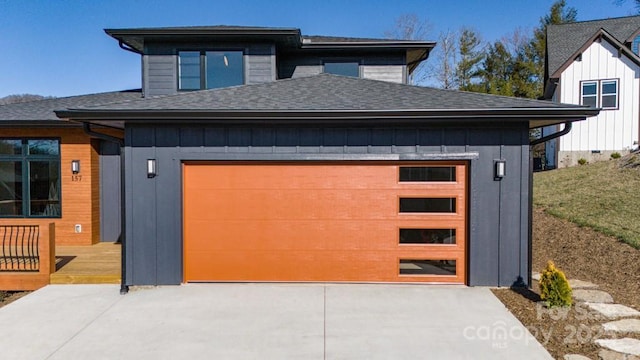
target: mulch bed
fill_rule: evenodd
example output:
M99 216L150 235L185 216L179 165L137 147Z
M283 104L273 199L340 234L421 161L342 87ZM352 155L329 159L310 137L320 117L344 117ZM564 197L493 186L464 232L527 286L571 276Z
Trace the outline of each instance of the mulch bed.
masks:
M611 237L557 218L547 214L541 209L534 209L533 224L533 270L541 272L548 260L554 261L557 267L564 271L569 279L577 279L592 282L613 296L615 302L640 310L640 251ZM613 336L603 334L600 326L605 320L590 312L581 305L575 306L563 313L558 310L547 310L539 305L538 283L534 281L532 290L495 289L494 293L546 348L554 358L561 358L566 354L581 354L597 360L599 348L592 341L598 338L609 338ZM636 335L627 334L623 336L640 338Z
M29 291L0 291L0 307L2 307L30 293Z

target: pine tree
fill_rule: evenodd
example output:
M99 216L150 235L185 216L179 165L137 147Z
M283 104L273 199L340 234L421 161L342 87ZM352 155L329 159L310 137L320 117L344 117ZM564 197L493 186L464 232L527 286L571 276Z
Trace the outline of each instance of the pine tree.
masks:
M485 55L482 48L482 41L475 31L464 27L460 32L460 36L458 42L459 62L457 63L455 75L458 88L465 91L478 91L478 79L480 75L480 67Z

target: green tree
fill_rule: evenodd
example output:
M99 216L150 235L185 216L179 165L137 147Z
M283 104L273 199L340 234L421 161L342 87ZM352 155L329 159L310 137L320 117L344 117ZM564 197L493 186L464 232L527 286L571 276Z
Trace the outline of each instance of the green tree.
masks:
M480 66L485 56L480 37L476 32L468 28L461 28L460 35L458 41L458 46L459 60L456 66L455 75L457 85L460 90L469 91L479 91Z
M522 58L524 65L530 73L527 81L531 89L526 89L522 92L529 95L527 97L535 98L542 96L545 73L546 33L546 26L575 22L577 15L577 10L572 7L567 7L566 0L558 0L552 4L549 13L540 19L540 25L534 30L532 40L523 51Z
M510 96L514 95L511 76L513 69L514 61L512 55L501 41L497 41L488 46L479 74L481 81L478 87L474 89L480 92Z

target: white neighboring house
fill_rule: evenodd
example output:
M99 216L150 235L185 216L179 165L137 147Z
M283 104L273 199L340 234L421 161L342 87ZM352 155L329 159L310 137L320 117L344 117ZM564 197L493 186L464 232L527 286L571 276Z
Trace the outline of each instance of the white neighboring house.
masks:
M638 54L638 46L640 42L640 16L631 16L558 25L547 26L547 41L545 98L562 103L588 105L598 107L602 109L599 115L580 122L573 123L573 127L568 134L547 143L546 148L546 168L565 167L575 165L581 157L588 161L607 160L614 151L623 155L638 147L640 115L640 58ZM562 126L545 128L542 135L547 135L558 130Z

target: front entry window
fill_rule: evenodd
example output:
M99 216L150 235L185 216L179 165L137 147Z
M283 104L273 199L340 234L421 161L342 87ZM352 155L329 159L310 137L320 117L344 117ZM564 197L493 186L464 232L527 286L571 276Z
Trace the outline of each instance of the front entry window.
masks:
M0 139L0 217L61 217L60 187L60 161L59 140L55 139Z

